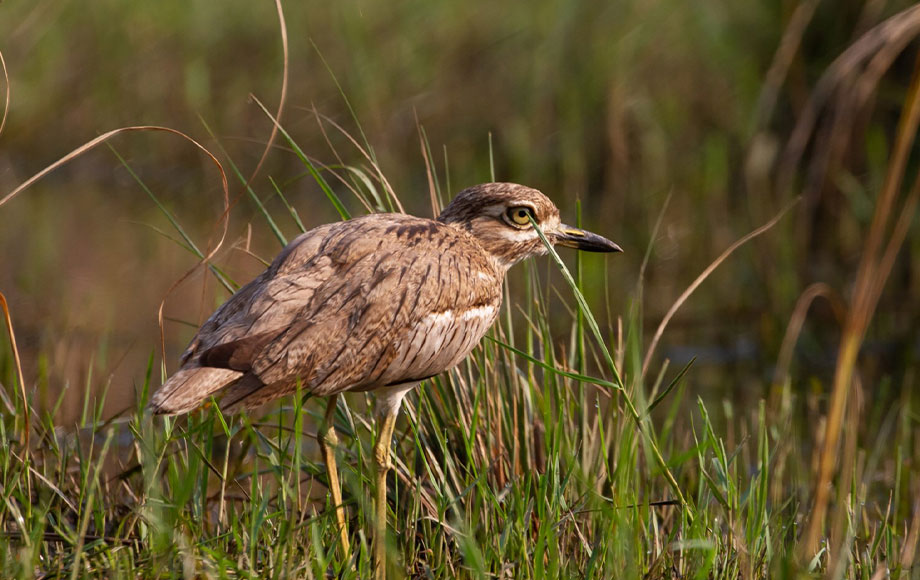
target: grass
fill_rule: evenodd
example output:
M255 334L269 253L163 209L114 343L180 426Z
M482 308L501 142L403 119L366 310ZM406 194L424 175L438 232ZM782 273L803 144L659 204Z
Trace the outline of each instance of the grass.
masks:
M727 68L754 108L748 118L732 108L726 134L681 133L693 145L673 171L659 150L664 134L647 126L697 126L676 98L656 109L640 98L631 118L653 170L633 177L654 190L668 179L693 183L674 210L649 209L649 239L639 274L624 273L626 262L581 255L526 262L509 278L501 319L469 360L411 393L397 428L390 494L390 577L447 578L920 578L920 392L916 387L916 355L904 352L896 365L878 364L863 342L896 326L891 304L880 322L886 289L917 272L915 264L895 257L910 248L920 181L916 181L917 77L906 92L877 87L917 28L918 10L912 6L856 39L821 71L812 94L780 90L799 81L810 22L823 16L816 2L796 6L762 83L745 62L750 52L718 45L728 34L711 7L679 23L692 32L671 35L679 45L702 35L711 61ZM335 420L342 444L338 450L354 556L347 562L336 551L336 532L315 437L323 402L298 395L253 416L223 417L213 406L179 419L152 419L142 409L173 363L164 348L147 343L148 363L135 369L135 403L112 418L127 385L97 371L115 364L89 364L83 381L54 392L42 377L52 350L34 355L37 379L27 382L12 339L0 349L0 578L144 577L361 578L370 577L372 396L354 394L341 399ZM296 141L306 130L280 118L278 109L255 104L273 128L257 167L283 149L299 166L258 180L221 134L206 127L219 155L182 133L220 175L208 187L223 194L219 217L205 234L190 231L192 219L163 197L120 140L112 147L165 226L159 232L188 259L206 263L181 279L203 282L191 296L207 309L238 285L224 247L242 229L229 218L245 204L259 222L234 248L263 260L270 255L249 238L287 240L287 232L315 225L322 210L337 215L402 208L381 161L370 140L383 131L347 131L337 118L312 115L333 160L325 163ZM507 91L526 106L499 128L499 145L525 141L528 146L487 157L444 160L429 141L430 130L417 126L432 209L443 203L464 163L494 177L497 165L517 168L514 174L553 173L547 157L558 157L564 184L584 187L594 162L590 136L601 124L574 105L553 118L545 102L564 103L575 97L552 87L577 86L594 102L611 98L611 132L620 135L624 104L596 87L592 70L642 55L626 75L655 60L641 46L654 37L624 34L623 51L608 55L599 36L583 34L591 59L571 58L566 38L583 23L586 4L573 3L537 68L544 67L566 82L536 83L546 91ZM671 364L657 346L675 312L693 298L717 305L728 293L768 304L762 325L786 330L775 366L753 389L731 370L715 375L698 363ZM658 230L738 216L730 195L718 198L712 189L728 188L731 143L744 140L748 209L764 223L798 194L805 200L771 229L758 229L761 253L740 255L743 232L718 224L706 240L691 240L689 254L717 256L679 298L657 308L665 285L646 271L669 238ZM854 278L852 294L834 279L801 289L792 255L809 247L811 216L830 203L829 183L840 185L849 203L842 218L855 233L840 244L862 260L838 279ZM830 299L840 320L830 372L791 369L794 344L820 342L802 330L815 296ZM355 75L333 82L354 122L385 103L376 89L393 79L379 68L323 61L326 69ZM860 134L851 116L873 95L902 111L897 132L881 121ZM527 115L564 124L558 152L532 151ZM707 276L738 261L764 258L765 289L740 270L742 281L706 285ZM146 129L124 128L103 134L61 160L72 161L113 137ZM865 177L847 163L860 136L868 143ZM356 55L374 52L356 21L346 20ZM305 180L318 195L305 204L292 199ZM72 393L80 393L75 421L61 419ZM796 105L802 111L784 131L781 110ZM599 28L619 14L589 12ZM698 324L717 324L717 309L709 309ZM662 35L674 32L675 18L662 18ZM3 299L8 329L17 320ZM406 50L421 62L432 51ZM0 211L19 191L0 196ZM104 343L89 356L105 361ZM692 102L709 102L696 88ZM34 397L55 392L44 405ZM418 74L433 63L415 62ZM180 319L195 327L193 313ZM446 45L454 32L441 30Z
M829 510L846 523L804 558L800 557L802 529L808 520L817 473L805 448L799 407L813 403L782 385L775 403L735 409L727 399L717 406L687 397L683 380L695 370L647 369L641 323L641 286L633 289L635 300L614 327L602 328L580 292L590 257L577 256L573 275L555 253L551 262L526 263L523 276L509 283L503 317L483 343L459 368L429 381L409 397L397 430L390 498L390 572L396 577L774 578L825 575L854 578L911 577L917 544L920 453L915 439L920 406L915 390L903 389L894 408L868 400L857 403L866 422L848 442L841 488ZM0 569L3 577L181 577L362 578L372 575L369 546L373 424L368 421L369 396L351 395L340 404L335 420L342 442L339 452L354 553L350 562L337 555L335 523L314 438L323 405L310 397L294 397L258 416L224 417L212 406L181 419L153 419L143 411L146 400L165 375L152 354L134 406L114 420L103 420L104 396L92 399L87 388L81 417L74 429L55 424L54 413L23 409L22 397L6 397L9 413L0 425L0 492ZM340 173L369 207L377 207L389 193L366 186L381 183L370 177L348 181L358 168ZM21 418L32 416L30 446L23 446ZM291 207L287 214L264 215L270 231L280 219L297 217ZM565 311L566 331L553 333L558 311ZM565 273L563 286L551 284L553 268ZM176 219L177 235L188 240Z
M917 540L917 448L915 438L920 401L911 389L904 390L897 409L866 408L872 420L858 446L845 501L831 508L848 520L839 553L822 548L812 562L800 562L795 553L801 525L808 513L814 471L794 429L797 400L787 391L779 408L710 409L701 401L685 401L678 383L650 417L646 412L661 385L627 382L625 396L610 396L570 375L586 375L597 350L577 323L566 337L548 335L546 292L535 266L528 267L532 301L521 305L524 333L509 328L510 313L469 360L457 370L430 381L410 397L397 432L395 473L391 482L391 572L417 577L758 578L794 577L809 570L820 574L842 564L845 577L870 578L885 569L894 577L908 577ZM355 557L351 564L337 557L334 519L323 488L325 469L318 461L313 430L323 412L317 401L295 398L259 418L224 418L213 407L178 421L153 420L141 410L147 394L159 382L152 359L135 408L114 424L100 420L101 401L87 401L85 417L76 430L61 429L47 413L36 422L29 458L6 422L0 424L4 453L0 470L3 498L0 567L3 577L327 577L370 577L368 540L372 425L367 422L364 396L347 397L335 417L343 442L340 451ZM624 376L640 377L638 341L614 342ZM664 470L672 472L688 504L683 507L668 484ZM553 346L561 342L586 347L563 358ZM633 400L641 421L628 420L627 400ZM517 333L521 355L505 347ZM624 336L637 332L627 321ZM660 448L665 465L653 459Z

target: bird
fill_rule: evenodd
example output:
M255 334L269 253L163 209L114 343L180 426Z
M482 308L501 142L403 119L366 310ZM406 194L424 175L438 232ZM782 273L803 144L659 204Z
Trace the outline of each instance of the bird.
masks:
M499 315L505 274L516 262L549 252L536 228L540 229L549 244L596 252L622 252L618 245L600 235L561 223L558 207L542 192L519 184L493 182L462 189L435 219L392 213L375 213L317 227L290 241L262 274L238 290L204 322L181 357L181 366L152 396L148 406L154 414L186 414L218 396L222 413L250 410L297 391L328 398L318 440L324 457L343 555L349 556L349 541L334 451L338 441L332 420L338 397L341 393L374 391L378 429L373 453L376 475L374 555L375 577L385 579L386 475L389 469L391 440L402 400L418 384L459 364L477 345Z

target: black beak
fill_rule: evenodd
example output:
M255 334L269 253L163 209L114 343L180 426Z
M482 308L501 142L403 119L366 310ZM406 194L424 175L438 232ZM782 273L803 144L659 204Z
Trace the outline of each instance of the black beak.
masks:
M615 243L603 237L588 231L563 224L560 224L555 233L554 240L556 245L564 246L586 251L597 252L622 252L623 250Z

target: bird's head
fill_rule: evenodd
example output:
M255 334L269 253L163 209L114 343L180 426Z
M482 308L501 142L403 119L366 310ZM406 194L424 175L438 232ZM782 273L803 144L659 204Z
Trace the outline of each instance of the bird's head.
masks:
M556 245L597 252L622 252L618 245L599 235L561 223L558 209L550 199L537 190L513 183L487 183L468 188L460 192L442 212L437 220L464 229L474 236L505 270L524 258L548 253L532 223L531 218L540 228L549 242Z

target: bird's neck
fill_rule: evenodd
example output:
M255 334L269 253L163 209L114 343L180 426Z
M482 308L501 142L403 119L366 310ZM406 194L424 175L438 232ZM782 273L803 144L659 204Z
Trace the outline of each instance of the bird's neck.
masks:
M466 236L478 247L482 249L483 253L489 260L496 274L503 277L511 267L523 259L529 256L528 249L504 236L493 228L489 227L476 227L484 224L478 224L474 221L450 221L447 225L461 232Z

